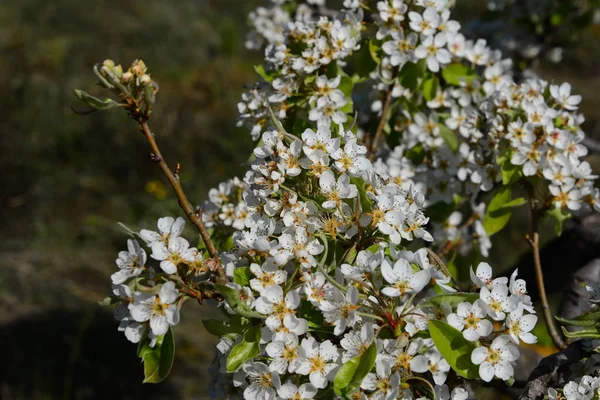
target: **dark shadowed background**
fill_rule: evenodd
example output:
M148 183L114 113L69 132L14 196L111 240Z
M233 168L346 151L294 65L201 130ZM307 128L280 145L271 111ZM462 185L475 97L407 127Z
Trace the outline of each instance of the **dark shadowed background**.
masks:
M85 117L74 115L69 106L77 103L71 89L79 88L95 93L92 65L108 57L127 66L136 58L142 58L161 87L150 125L170 164L180 163L182 182L192 202L200 205L209 188L232 176L241 175L252 144L247 130L235 127L237 112L236 104L246 84L256 81L252 66L261 62L261 54L244 50L247 13L267 0L191 0L161 1L3 0L0 4L0 172L0 355L0 399L205 399L210 378L206 369L213 357L215 340L207 335L200 323L212 310L188 303L176 331L176 362L170 377L160 385L142 385L142 367L135 355L135 347L119 332L110 312L95 303L108 294L117 251L124 248L126 236L117 225L118 220L134 229L153 228L158 216L182 214L158 170L149 162L146 142L123 112L100 113ZM546 79L571 82L575 92L584 95L581 110L587 117L586 133L600 139L599 103L600 81L599 25L590 27L566 60L558 65L536 64L535 68ZM495 240L492 262L506 270L528 251L522 235L528 221L523 213ZM483 12L479 1L459 1L457 15L463 23ZM542 335L538 352L543 353L548 342ZM589 157L597 172L599 160Z

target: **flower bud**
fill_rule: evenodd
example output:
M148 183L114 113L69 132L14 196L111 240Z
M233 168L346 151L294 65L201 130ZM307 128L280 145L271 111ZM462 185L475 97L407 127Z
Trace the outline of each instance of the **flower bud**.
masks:
M133 75L129 70L122 75L122 79L121 77L122 82L127 83L131 81L133 77Z
M103 67L105 67L109 69L113 68L115 65L114 61L110 59L108 59L103 62Z
M114 67L113 66L112 70L115 75L120 79L123 74L123 69L121 65L118 65Z
M137 76L141 76L146 73L147 69L146 65L145 64L142 60L135 60L132 64L131 69L132 73Z
M151 79L149 75L147 74L143 74L139 79L139 83L141 86L145 86L149 84L151 81Z

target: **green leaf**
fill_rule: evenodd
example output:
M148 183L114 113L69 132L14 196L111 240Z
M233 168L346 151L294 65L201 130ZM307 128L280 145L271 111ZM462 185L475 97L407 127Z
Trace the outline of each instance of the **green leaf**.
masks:
M509 222L512 212L510 207L504 208L505 205L511 202L511 188L508 186L502 186L497 190L488 207L483 223L486 233L491 236L501 230Z
M311 74L313 75L308 75L304 80L304 84L308 86L309 85L316 81L317 77L317 74Z
M600 339L600 327L591 328L589 329L570 332L563 326L562 331L565 337L570 338L575 338L596 339Z
M424 149L423 144L419 143L408 151L406 155L414 165L420 165L423 161L425 157L426 153Z
M456 372L463 377L469 379L474 379L478 377L478 367L471 362L471 354L476 347L474 343L469 341L464 338L462 333L448 324L437 320L430 320L428 324L430 334L437 348L452 368Z
M322 329L323 325L323 314L314 308L314 307L311 303L306 301L302 301L299 312L299 317L305 319L307 322L309 329Z
M355 53L355 60L354 64L356 68L356 73L362 78L367 78L371 72L377 68L377 63L374 59L372 55L372 51L371 47L373 42L371 39L367 45L366 41L361 44L361 48ZM379 49L372 48L375 52Z
M398 80L401 85L405 88L415 91L418 85L418 79L422 76L420 73L420 69L417 64L411 62L407 62L400 70L398 76Z
M447 83L451 85L459 86L461 78L465 79L468 83L469 82L478 76L467 66L462 64L455 63L447 66L442 70L442 76Z
M267 82L271 83L274 80L275 76L271 74L267 73L263 65L256 65L255 67L254 65L255 72L260 76Z
M381 50L381 46L375 42L374 38L369 41L369 52L372 59L376 64L380 64L381 60L378 54Z
M572 325L577 326L596 326L594 325L600 326L600 311L594 311L585 313L571 320L566 319L556 316L555 318L560 322L564 324Z
M353 101L350 99L343 107L339 109L342 112L346 114L351 114L353 111L354 110Z
M600 322L595 320L578 320L574 319L572 320L566 319L556 316L555 317L556 319L563 324L568 325L584 327L589 327L593 326L600 325Z
M366 184L364 180L356 177L351 177L350 182L356 186L358 191L358 196L362 209L363 213L368 212L372 210L372 202L367 194L365 186Z
M260 343L261 333L260 326L253 326L245 332L243 341L234 346L226 361L226 368L227 372L235 372L244 362L257 356L260 354Z
M444 140L448 146L453 152L457 151L459 147L459 143L456 134L443 123L439 123L438 126L440 130L440 135Z
M229 335L242 334L247 327L242 321L242 317L238 316L234 316L228 320L224 321L211 319L202 321L203 325L207 331L213 335L220 337ZM245 321L249 321L246 318Z
M508 150L499 155L496 160L497 164L501 167L502 181L503 185L508 185L517 182L523 175L521 166L512 165L511 160L513 152L510 150Z
M357 243L354 243L354 244L347 252L343 260L342 259L342 263L349 264L353 264L357 256Z
M346 96L347 98L351 97L354 85L354 84L353 80L349 77L347 76L343 76L340 80L340 82L338 86L338 89L342 91Z
M249 286L249 281L254 278L255 278L254 274L251 272L249 267L239 267L234 270L234 283L235 283L241 286Z
M422 89L425 100L429 101L434 99L436 97L439 85L439 81L437 77L436 76L432 76L432 77L424 81Z
M254 311L240 299L239 291L235 289L225 285L219 284L214 285L225 300L234 311L238 315L245 317L254 318L259 318L264 319L266 317L258 312Z
M75 89L74 92L78 98L89 106L96 110L100 110L102 111L121 106L120 104L109 98L106 98L102 100L90 95L84 91Z
M121 300L118 296L114 295L106 297L104 300L98 302L99 305L102 306L109 306L120 302Z
M374 342L363 354L350 360L339 369L334 379L334 392L340 396L348 396L359 388L363 380L373 367L375 363L377 352L376 344Z
M513 199L512 200L505 204L499 207L501 208L498 209L502 209L513 208L521 206L527 203L527 201L525 198L521 197Z
M562 233L562 231L564 222L572 216L569 212L560 208L552 207L545 212L543 216L547 219L554 220L555 224L555 232L559 237Z
M443 294L432 297L423 303L419 305L420 308L425 307L438 307L444 303L448 303L452 308L456 307L459 303L466 302L472 303L479 299L479 294L475 293L453 293L449 294Z
M174 359L174 353L175 349L174 338L171 327L164 336L158 338L154 347L150 347L150 339L146 338L140 345L138 349L138 355L142 360L144 364L144 379L143 383L159 383L167 377L172 367Z

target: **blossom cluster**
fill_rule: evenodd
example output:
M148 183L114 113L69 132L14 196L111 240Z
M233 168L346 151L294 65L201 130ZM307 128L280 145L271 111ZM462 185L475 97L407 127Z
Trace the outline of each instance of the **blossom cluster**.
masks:
M348 98L349 93L344 93L338 88L341 78L338 74L330 79L317 72L337 61L341 65L345 59L360 47L358 43L360 39L362 13L347 11L332 19L324 16L314 19L309 18L310 14L304 14L303 18L283 24L267 24L278 33L261 31L264 37L269 38L275 35L279 37L284 31L283 40L271 40L265 50L266 69L263 73L272 76L267 85L259 85L242 95L242 100L238 105L240 116L239 124L250 127L253 139L259 139L264 128L270 120L269 111L274 110L280 119L285 119L294 100L298 100L304 105L309 104L308 119L320 125L346 122L352 110L351 102ZM280 10L280 6L276 4L273 9Z
M433 308L425 302L438 293L456 293L450 277L431 261L425 248L413 252L397 246L418 239L433 240L425 228L428 221L422 211L423 195L380 176L365 156L366 148L358 144L356 135L340 126L334 131L321 125L317 130L307 129L298 138L284 131L266 131L254 153L256 158L243 180L244 184L230 182L211 192L212 207L223 209L232 193L239 190L245 206L244 230L233 231L233 250L221 254L233 283L228 284L245 309L244 314L262 319L259 325L249 324L241 329L260 328L258 354L233 367L230 360L238 359L236 346L246 346L246 334L236 333L223 336L219 345L221 372L234 372L234 384L243 388L246 399L291 398L300 392L307 396L332 387L334 378L344 364L365 354L373 344L376 354L374 369L360 384L362 396L393 398L410 393L409 376L418 375L431 379L441 392L450 367L427 333L429 320L436 319L448 324L466 339L489 344L474 349L471 358L485 380L512 378L512 364L518 357L517 346L521 341L531 343L536 339L530 332L537 320L521 279L492 279L490 266L482 262L473 274L473 283L482 290L457 304L442 303ZM491 332L492 321L504 323L503 335ZM230 314L237 315L240 306L229 302L225 306ZM220 217L217 226L228 219Z
M343 1L343 10L329 10L321 0L294 1L271 0L271 8L259 8L251 17L255 31L247 44L254 47L265 46L265 65L256 69L263 79L241 97L239 123L248 127L257 143L243 179L234 178L211 190L200 214L216 243L218 258L211 249L211 260L182 237L184 220L167 217L158 220L158 232L143 230L128 241L128 250L119 254L113 280L115 313L128 340L160 347L170 328L179 322L179 310L186 299L203 300L203 291L217 293L226 319L205 321L206 329L220 338L215 366L222 374L215 382L215 397L242 396L247 399L355 398L359 399L468 398L450 374L483 381L512 379L521 343L536 343L532 330L538 321L524 281L513 276L493 278L491 267L483 261L471 270L471 291L464 293L433 250L470 252L487 256L491 244L485 193L499 187L508 188L508 202L513 201L509 186L519 182L545 190L543 207L568 211L586 206L598 209L598 192L588 163L580 159L586 155L577 107L581 98L572 94L569 84L553 85L536 78L518 84L512 79L511 64L483 40L469 41L459 31L460 25L451 19L449 0L421 0ZM132 68L136 83L148 80L144 64L136 62ZM117 82L126 74L109 62L102 69ZM212 280L213 264L223 267L229 282ZM436 211L443 216L430 222Z
M543 182L548 192L542 203L555 206L567 212L586 206L598 210L599 194L593 183L595 178L587 162L581 160L588 152L581 142L584 136L580 128L584 118L576 112L581 96L573 95L569 84L554 85L537 78L518 84L513 81L511 60L503 59L500 51L491 49L483 39L469 41L459 32L460 24L450 18L450 2L385 0L369 2L373 29L362 28L354 22L364 17L358 2L345 1L343 11L321 11L326 17L313 13L304 14L302 22L289 22L278 26L279 40L269 40L265 52L265 82L245 94L240 105L242 123L249 123L255 140L268 125L270 107L281 118L291 119L293 126L316 122L317 126L343 123L356 129L361 141L368 145L368 126L378 119L386 123L388 152L380 152L374 166L379 174L425 195L425 206L442 205L457 210L450 217L433 225L438 249L454 249L466 254L474 247L486 257L491 246L490 233L483 224L487 206L481 195L496 187L522 181ZM309 69L293 68L304 63L298 61L298 42L297 25L330 26L330 18L349 29L352 46L338 57L323 57ZM356 72L364 54L376 64L367 75L347 75L345 69ZM311 29L307 40L327 42L326 29ZM366 79L372 82L372 90L365 94L353 89L353 84ZM295 8L284 8L280 2L273 2L272 8L289 13ZM391 96L390 110L383 110L387 93ZM365 108L358 100L370 99L370 106ZM353 109L358 111L358 118L350 117ZM328 47L316 46L322 51Z
M562 389L549 388L547 393L550 400L557 400L561 399L572 400L590 400L600 398L600 377L585 375L576 381L571 381L564 385Z
M184 280L192 279L206 272L202 252L190 245L188 241L181 236L185 223L183 218L162 217L158 221L158 232L144 229L138 235L143 244L151 250L150 256L158 265L151 266L146 252L136 239L128 239L127 244L127 251L121 251L116 261L118 271L112 274L113 295L107 299L107 304L116 304L114 311L115 318L120 321L119 331L123 331L128 340L136 344L148 337L152 348L157 338L166 334L170 327L179 323L179 311L184 299L179 282L169 278L173 275L181 276Z

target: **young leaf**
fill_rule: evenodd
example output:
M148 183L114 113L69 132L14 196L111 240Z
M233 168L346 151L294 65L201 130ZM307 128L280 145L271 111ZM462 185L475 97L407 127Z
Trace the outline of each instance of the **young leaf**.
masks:
M418 65L411 62L407 62L400 70L398 76L398 80L401 85L405 88L409 89L412 91L416 90L418 83L418 78L420 78L420 71Z
M76 90L73 91L78 98L89 106L96 110L102 110L102 111L121 106L120 104L109 98L102 100L90 95L86 92L81 90Z
M468 82L477 76L468 66L461 64L455 63L457 64L451 64L445 67L442 71L442 76L447 83L456 86L460 85L461 78L466 80Z
M453 293L449 294L443 294L432 297L423 303L419 305L420 308L425 307L439 307L443 303L448 303L450 306L455 307L460 303L465 302L473 303L475 301L480 297L478 293Z
M323 314L315 309L310 302L302 301L298 315L301 319L302 318L306 320L309 328L309 330L314 329L322 329L323 325Z
M374 342L363 354L350 360L339 369L334 379L334 392L340 396L349 395L358 389L363 380L371 370L375 364L375 361L377 354L376 344Z
M423 82L423 88L422 86L423 93L425 100L429 101L433 99L437 94L438 89L439 85L439 81L437 77L433 76Z
M600 326L600 311L593 311L591 312L585 313L576 317L576 318L570 320L562 318L557 316L555 317L558 321L562 323L577 326L596 326L594 325Z
M381 60L378 54L379 51L380 53L381 47L380 45L376 43L374 39L369 40L369 52L373 61L377 64L381 63Z
M510 158L501 164L502 184L507 185L514 183L519 180L522 176L522 167L514 165L510 162Z
M557 235L561 236L564 221L570 218L572 216L569 212L560 208L552 207L544 213L544 217L555 221L555 231Z
M225 285L219 284L214 285L232 309L234 310L236 314L244 317L255 318L260 318L264 320L265 316L255 311L251 310L249 306L244 303L240 298L239 291L235 289Z
M512 212L510 207L505 208L505 205L511 202L511 188L508 186L502 186L497 190L488 207L483 223L486 233L491 236L504 228L510 219Z
M162 338L158 338L154 347L150 347L150 341L148 338L142 343L138 350L138 356L143 359L144 367L144 379L143 383L159 383L167 377L172 367L174 359L174 353L175 349L174 338L171 327L168 331Z
M340 84L338 85L338 89L342 91L347 98L351 97L354 85L354 83L351 78L347 77L348 76L343 76L340 80Z
M234 316L227 321L215 320L203 320L202 322L206 330L210 333L216 336L220 337L228 335L237 334L242 334L247 327L242 323L242 317Z
M263 65L256 65L254 68L256 73L263 78L266 82L270 83L274 80L274 76L273 76L266 72L266 71Z
M468 379L474 379L478 377L478 367L471 362L471 354L476 347L474 343L469 341L464 338L462 333L448 324L437 320L430 320L428 324L431 336L437 348L453 369L460 375Z
M355 54L355 60L356 72L360 78L367 78L371 72L375 70L377 66L377 62L373 58L371 51L371 46L373 42L371 41L368 43L362 43L360 48Z
M238 284L241 286L248 286L251 279L255 278L255 276L251 272L249 267L239 267L234 270L234 283Z
M261 331L259 326L253 326L245 332L243 341L234 346L226 361L226 368L227 372L235 372L245 361L260 355L260 346L259 346L261 335Z
M501 206L500 206L498 210L512 208L518 207L527 203L526 199L522 197L518 197L520 198L515 198Z
M596 327L584 330L575 331L570 333L563 325L562 329L564 336L568 338L575 338L596 339L600 339L600 327Z
M556 319L563 324L568 325L584 327L589 327L593 326L600 325L600 322L595 320L579 320L575 319L571 320L562 318L557 316L555 316Z
M453 152L457 151L459 147L459 143L455 133L451 130L445 125L445 124L442 123L438 124L440 131L440 135L444 140L448 146Z
M372 210L372 201L367 194L365 186L365 181L362 179L351 177L350 180L351 183L356 185L358 191L358 195L361 206L363 212L368 212Z

